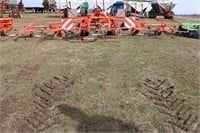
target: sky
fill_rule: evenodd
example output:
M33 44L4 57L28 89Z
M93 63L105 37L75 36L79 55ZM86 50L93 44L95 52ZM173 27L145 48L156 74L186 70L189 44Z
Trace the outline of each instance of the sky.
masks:
M175 8L174 7L174 12L177 14L200 14L200 0L176 0L177 2L177 4Z

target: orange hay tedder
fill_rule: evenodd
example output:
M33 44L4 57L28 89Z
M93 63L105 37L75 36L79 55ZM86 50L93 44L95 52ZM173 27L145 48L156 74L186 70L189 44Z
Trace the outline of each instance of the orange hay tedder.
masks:
M17 35L17 39L23 37L43 37L45 38L50 36L54 38L63 37L67 38L68 39L77 39L81 42L90 41L94 41L98 40L107 41L107 40L118 41L119 39L119 35L123 34L124 31L129 31L129 35L136 35L142 32L154 32L156 36L157 35L160 35L162 31L163 32L170 33L176 33L176 30L172 27L166 24L161 22L160 24L147 24L145 21L134 16L127 17L122 15L118 16L110 16L103 12L99 7L96 0L96 7L97 7L91 15L81 16L75 15L70 8L68 8L66 8L68 18L60 19L61 20L55 23L50 23L44 26L39 25L37 24L41 21L33 21L27 26L23 29L18 31L16 35ZM120 13L122 14L124 13L126 9ZM66 0L67 4L67 7L68 7L68 0Z
M50 35L54 37L61 37L72 38L70 37L78 38L80 42L87 41L94 41L100 38L105 41L108 37L110 39L114 37L115 39L112 40L119 40L120 26L123 22L124 18L122 17L107 16L107 15L103 13L101 9L97 8L93 14L85 16L78 16L73 13L68 7L67 10L68 18L62 19L59 22L55 23L51 23L46 26L39 26L35 23L38 21L35 21L31 22L28 26L18 32L17 31L17 36L20 37L28 36L32 37L33 36L37 33L41 34L36 36L41 36L43 37L47 35L49 36Z

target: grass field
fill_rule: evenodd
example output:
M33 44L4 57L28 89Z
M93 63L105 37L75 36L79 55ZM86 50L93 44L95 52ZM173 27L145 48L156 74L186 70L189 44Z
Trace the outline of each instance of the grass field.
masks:
M196 132L200 131L199 112L200 107L199 102L200 94L199 90L200 76L200 44L199 40L170 35L163 35L161 36L149 36L121 37L120 42L103 42L83 43L73 42L62 40L44 40L37 38L20 39L16 42L6 37L1 37L0 50L1 84L0 88L1 96L1 113L0 124L1 132L31 132L35 131L50 132L83 132L88 131L92 132L99 131L113 131L126 132L130 131L137 132L167 132L192 131ZM173 116L161 113L155 104L155 100L152 100L142 94L144 80L148 78L162 80L167 79L174 87L175 98L184 99L183 105L190 108L183 113L183 117L187 117L187 112L191 111L195 118L191 120L194 125L187 125L187 121L180 119L178 115ZM48 96L51 102L50 104L53 109L45 109L41 111L36 106L34 100L39 87L40 88L51 81L54 88ZM15 19L16 30L22 28L32 19L56 19L53 14L25 14L22 19ZM200 22L199 18L193 19L178 17L176 19L182 22ZM68 78L69 84L63 79L59 84L56 80L55 76ZM175 124L175 123L186 123L187 129ZM173 122L168 122L174 117Z

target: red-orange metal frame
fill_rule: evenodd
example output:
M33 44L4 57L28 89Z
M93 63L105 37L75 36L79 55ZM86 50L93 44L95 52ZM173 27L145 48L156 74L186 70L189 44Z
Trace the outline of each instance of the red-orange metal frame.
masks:
M80 42L83 42L84 40L84 36L81 36L82 31L83 32L94 33L100 33L104 36L103 40L105 41L106 38L105 37L103 34L110 32L114 33L116 38L113 40L119 40L120 25L119 25L115 19L112 19L115 17L108 16L103 13L100 9L96 9L95 13L92 14L92 15L84 17L81 17L81 21L80 25L76 25L79 27L75 27L76 30L77 28L80 35L80 39L79 37Z
M29 35L31 36L36 33L40 33L51 34L51 35L63 37L65 34L66 30L64 26L66 25L65 22L69 20L70 18L71 22L72 20L73 26L70 30L70 32L72 32L79 36L79 41L81 42L88 41L85 36L89 34L94 34L99 33L104 38L101 40L105 41L106 39L106 33L111 32L109 33L114 33L114 41L119 40L119 33L124 29L128 29L123 24L126 20L125 21L126 17L116 16L107 16L107 15L103 13L101 9L96 9L94 13L90 15L86 16L73 16L65 19L66 21L60 20L60 22L49 24L45 26L36 26L36 21L31 22L28 26L21 30L16 34L19 36L25 36ZM175 33L176 31L174 28L163 22L159 24L149 24L144 21L140 21L136 19L133 20L134 25L135 26L131 27L132 35L135 35L140 32L145 32L145 31L149 32L153 31L171 33ZM66 0L67 4L67 8L68 6L68 0ZM88 33L86 34L84 36L84 33ZM97 5L97 0L96 3Z
M43 34L57 36L62 37L64 34L64 30L60 27L62 26L62 22L53 23L45 25L39 25L35 24L38 22L42 22L38 20L35 20L33 21L26 26L26 27L21 30L20 30L16 33L18 37L29 36L31 37L36 34Z
M12 30L13 26L13 18L0 18L0 34L2 35L6 35L8 31Z
M102 11L98 10L96 10L96 12L88 16L79 17L65 18L67 19L71 19L73 24L73 27L69 30L74 33L75 33L79 36L79 40L80 42L89 41L86 36L81 33L85 33L92 34L98 33L102 34L103 38L101 39L106 42L106 33L111 32L109 33L114 33L113 36L108 36L113 39L107 39L110 40L119 41L119 34L123 29L127 29L126 27L122 26L122 22L123 24L125 20L125 17L109 16L105 15ZM60 19L60 22L54 23L49 24L45 26L37 26L36 22L39 22L37 21L33 21L27 26L23 29L17 32L18 37L19 36L31 36L38 33L39 34L43 33L44 34L62 37L64 37L65 33L65 29L62 27L64 24ZM177 31L175 28L163 22L159 24L149 24L144 21L140 21L136 20L134 22L135 26L131 28L132 34L133 35L137 35L137 33L142 32L150 32L154 31L168 33L176 33Z

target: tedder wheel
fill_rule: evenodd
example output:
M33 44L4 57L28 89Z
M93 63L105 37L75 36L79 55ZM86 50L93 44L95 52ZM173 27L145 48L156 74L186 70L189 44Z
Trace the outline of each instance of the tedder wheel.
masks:
M89 32L87 31L82 30L80 34L82 37L90 35L89 34Z
M106 35L116 35L116 32L113 30L109 31L108 31Z
M154 31L154 35L159 36L163 33L160 31Z
M132 36L135 36L139 34L139 30L134 30L136 31L132 32Z
M5 36L6 34L4 32L0 32L0 36Z

